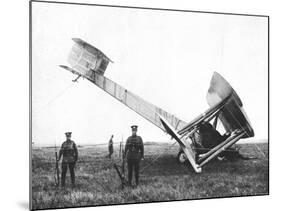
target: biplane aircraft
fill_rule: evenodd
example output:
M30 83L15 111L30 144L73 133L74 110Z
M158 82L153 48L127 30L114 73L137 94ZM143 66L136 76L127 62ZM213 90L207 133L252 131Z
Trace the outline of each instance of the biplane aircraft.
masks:
M254 137L254 131L243 108L243 103L235 91L230 85L219 73L215 72L212 77L209 89L207 93L207 102L210 108L202 114L196 117L195 119L188 123L184 121L156 106L148 102L111 80L105 77L104 74L109 63L112 62L104 53L97 48L78 38L73 38L74 44L68 57L70 67L63 65L59 66L78 76L74 81L75 83L80 77L85 78L140 115L168 134L177 141L180 147L178 155L178 161L184 163L187 161L191 164L196 173L200 173L203 166L216 157L229 156L229 152L237 153L239 151L232 146L242 138ZM225 133L222 135L216 130L218 121L224 126Z

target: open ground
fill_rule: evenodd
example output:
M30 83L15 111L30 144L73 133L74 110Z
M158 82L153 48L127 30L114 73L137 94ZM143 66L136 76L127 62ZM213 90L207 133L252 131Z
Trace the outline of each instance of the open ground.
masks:
M133 188L129 187L121 188L121 182L112 163L121 164L122 160L119 156L119 144L114 145L114 154L110 160L107 156L107 145L85 146L79 146L79 159L75 169L76 173L76 188L71 188L70 184L69 172L67 173L66 188L62 189L56 187L54 178L55 172L55 148L50 147L32 148L32 209L39 209L103 205L162 201L205 198L242 196L253 195L263 195L269 193L268 156L268 143L250 144L240 144L240 151L243 155L255 157L255 159L245 160L238 160L233 162L213 160L204 167L201 174L194 173L192 167L187 164L179 164L176 159L179 148L177 144L170 147L172 143L160 143L148 142L144 144L145 154L145 158L141 163L140 186Z

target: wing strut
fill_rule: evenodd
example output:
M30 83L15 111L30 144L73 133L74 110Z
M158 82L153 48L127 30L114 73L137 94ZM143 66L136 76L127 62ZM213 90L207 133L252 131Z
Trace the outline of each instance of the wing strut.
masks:
M198 166L195 160L195 153L192 149L191 147L191 143L186 143L182 141L182 137L180 137L180 136L176 131L162 116L158 114L158 115L163 126L168 134L172 136L179 144L189 161L196 173L201 173L202 170L200 166Z
M201 167L217 156L228 148L232 146L234 144L246 133L245 131L237 130L233 132L232 135L223 142L215 147L198 160L199 164L200 162L199 166Z

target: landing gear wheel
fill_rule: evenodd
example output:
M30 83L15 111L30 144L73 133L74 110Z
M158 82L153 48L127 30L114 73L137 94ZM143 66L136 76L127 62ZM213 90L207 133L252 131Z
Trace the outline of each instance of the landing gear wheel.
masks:
M177 158L178 162L182 164L186 162L187 160L187 158L184 152L183 151L179 151Z

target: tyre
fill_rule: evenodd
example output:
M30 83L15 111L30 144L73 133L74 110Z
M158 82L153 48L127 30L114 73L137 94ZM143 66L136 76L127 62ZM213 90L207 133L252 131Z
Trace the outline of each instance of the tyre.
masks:
M177 161L182 164L186 162L187 160L187 158L184 152L183 151L179 151L177 158Z

